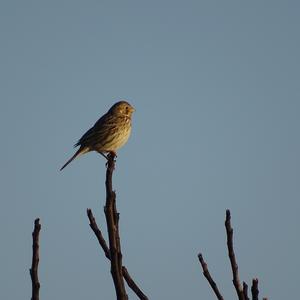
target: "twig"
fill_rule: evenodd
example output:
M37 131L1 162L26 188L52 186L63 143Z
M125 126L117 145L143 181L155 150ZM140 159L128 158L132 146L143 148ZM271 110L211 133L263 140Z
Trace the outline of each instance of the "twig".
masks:
M203 270L203 274L206 278L214 292L218 300L224 300L223 296L221 294L218 289L217 285L211 276L206 263L203 258L202 254L200 252L198 255L198 258L201 264Z
M248 286L245 281L244 283L243 281L243 292L245 300L249 300L248 293Z
M90 226L97 238L99 243L102 248L104 252L106 257L110 260L110 253L109 249L100 229L99 229L94 217L91 209L87 209L87 214L90 221ZM128 285L136 294L141 300L148 300L148 298L140 289L131 277L127 270L125 266L122 266L122 273L125 280Z
M39 294L40 284L38 276L39 253L39 234L41 227L40 223L39 222L39 218L37 218L34 222L34 229L32 233L33 242L32 247L33 251L32 258L32 265L30 269L30 273L32 284L32 300L39 300Z
M239 300L249 300L248 293L248 286L245 281L241 285L238 272L238 267L235 256L233 244L233 229L231 225L231 219L230 210L226 210L226 217L225 224L227 239L227 243L228 253L231 265L233 277L233 283ZM219 291L217 286L210 274L206 263L203 258L201 252L198 256L200 262L203 270L203 275L205 276L216 295L219 300L223 300L223 298ZM251 292L252 294L252 300L258 300L258 296L259 292L258 287L258 280L256 277L252 282ZM263 298L263 300L268 300L267 298Z
M233 230L231 226L231 219L230 210L226 210L226 217L225 224L227 236L227 241L228 253L230 260L232 270L233 278L233 283L236 290L237 294L239 300L245 300L244 294L243 292L243 288L240 282L238 271L238 267L235 256L233 245Z
M258 300L259 291L258 288L258 279L256 278L255 277L252 281L251 294L252 292L252 300Z
M105 180L106 190L106 204L104 210L106 218L108 234L109 238L109 244L111 267L111 272L117 296L117 300L127 300L128 298L126 292L123 278L122 273L122 256L120 244L120 240L118 232L118 215L115 208L115 201L116 197L115 193L112 189L112 176L115 164L115 154L111 152L108 156L106 176L106 182Z
M139 299L144 300L148 300L148 298L140 289L131 277L128 272L125 266L123 266L122 269L123 276L126 281L126 282L128 285L135 293L139 298Z
M110 260L110 252L106 242L103 236L101 231L98 227L94 217L91 209L87 209L87 213L90 223L89 225L95 234L98 240L98 241L104 252L106 257Z

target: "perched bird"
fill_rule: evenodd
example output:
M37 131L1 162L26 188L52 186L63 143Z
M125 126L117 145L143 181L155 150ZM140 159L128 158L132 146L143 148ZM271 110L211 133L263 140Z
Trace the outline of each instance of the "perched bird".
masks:
M102 116L79 140L74 146L75 147L80 146L76 153L64 164L60 170L62 170L71 162L77 157L81 155L91 151L95 151L106 157L104 153L112 152L116 155L116 151L124 145L127 141L130 135L131 131L131 118L132 114L135 110L127 101L121 101L116 103L109 109L107 113Z

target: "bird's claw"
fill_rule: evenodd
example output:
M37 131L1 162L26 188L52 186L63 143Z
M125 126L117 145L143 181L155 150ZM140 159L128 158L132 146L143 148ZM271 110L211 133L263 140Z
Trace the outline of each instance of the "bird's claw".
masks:
M106 157L104 154L103 154L106 158L107 160L106 164L105 165L107 168L108 166L109 160L113 159L113 162L116 162L117 155L116 152L110 151L107 155Z

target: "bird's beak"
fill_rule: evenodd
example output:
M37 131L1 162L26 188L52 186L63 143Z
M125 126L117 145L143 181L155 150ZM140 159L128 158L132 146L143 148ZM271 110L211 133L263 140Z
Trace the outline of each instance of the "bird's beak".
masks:
M134 107L131 107L131 112L135 112L136 111Z

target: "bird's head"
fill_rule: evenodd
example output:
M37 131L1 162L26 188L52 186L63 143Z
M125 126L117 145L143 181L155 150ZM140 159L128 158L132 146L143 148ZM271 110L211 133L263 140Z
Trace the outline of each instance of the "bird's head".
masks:
M116 103L110 108L109 113L117 115L125 115L131 117L132 114L135 110L128 102L124 101L120 101Z

